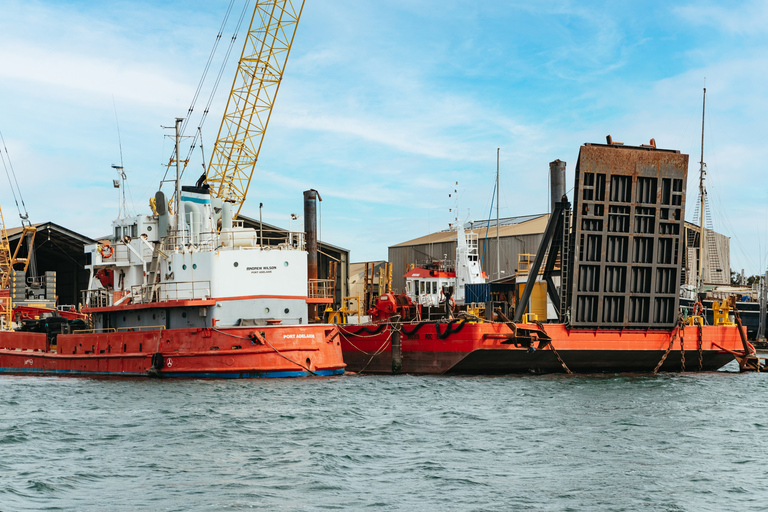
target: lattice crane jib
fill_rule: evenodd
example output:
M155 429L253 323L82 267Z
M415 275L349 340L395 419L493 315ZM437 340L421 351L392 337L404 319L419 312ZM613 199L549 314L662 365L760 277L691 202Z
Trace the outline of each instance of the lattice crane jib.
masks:
M245 199L272 111L304 3L294 2L290 0L258 0L256 5L225 111L205 179L213 195L233 203L233 210L237 216Z
M0 210L0 289L7 289L10 285L10 281L13 270L11 259L10 245L8 239L1 207Z

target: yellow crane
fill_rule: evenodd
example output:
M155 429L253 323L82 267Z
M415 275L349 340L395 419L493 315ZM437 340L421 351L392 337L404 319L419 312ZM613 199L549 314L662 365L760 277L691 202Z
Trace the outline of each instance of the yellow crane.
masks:
M234 217L238 215L245 199L266 131L305 0L299 5L291 0L257 0L225 111L206 175L206 182L210 187L212 195L233 203Z
M0 290L8 288L10 283L10 278L13 271L13 267L11 261L10 245L8 239L4 220L2 212L2 208L0 208Z
M19 257L20 248L24 243L26 239L28 250L31 253L37 229L27 223L24 226L22 234L13 253L11 253L7 232L1 207L0 210L0 292L4 290L9 290L6 297L4 292L0 297L0 329L5 328L9 328L11 324L13 307L12 294L10 290L15 266L22 263L25 275L30 263L31 254L25 258Z

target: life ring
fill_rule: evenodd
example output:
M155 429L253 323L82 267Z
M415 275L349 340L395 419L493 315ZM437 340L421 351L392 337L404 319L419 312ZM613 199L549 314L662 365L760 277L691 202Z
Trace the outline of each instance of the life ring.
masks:
M443 302L444 298L443 291L441 287L439 297L439 302Z
M100 245L97 250L101 253L102 257L106 259L111 257L113 254L113 247L108 243L104 243L106 244Z
M703 304L699 301L698 301L694 304L693 309L693 315L696 316L702 316L703 314Z

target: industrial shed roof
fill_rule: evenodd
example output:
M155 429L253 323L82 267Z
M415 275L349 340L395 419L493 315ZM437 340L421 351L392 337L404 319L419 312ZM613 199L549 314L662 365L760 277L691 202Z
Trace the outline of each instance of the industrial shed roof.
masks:
M516 223L499 226L499 237L506 237L544 233L549 218L549 214L542 214L537 216L530 216L520 217L521 221ZM456 234L454 230L446 230L421 237L394 245L389 247L404 247L416 245L454 241L456 238ZM478 234L478 237L483 238L486 236L486 227L487 221L483 221L483 227L467 230ZM492 224L487 230L488 237L496 238L496 227Z

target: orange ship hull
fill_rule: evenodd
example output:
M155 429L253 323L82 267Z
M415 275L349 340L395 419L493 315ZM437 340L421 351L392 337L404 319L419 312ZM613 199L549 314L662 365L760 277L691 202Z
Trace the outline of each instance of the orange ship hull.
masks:
M58 334L55 345L50 345L46 333L18 332L0 332L0 372L14 374L136 376L204 378L296 377L312 375L334 375L344 373L344 368L337 328L331 326L275 326L215 329L203 328L73 334Z
M425 323L421 324L394 324L395 331L400 330L400 348L392 350L394 336L391 324L376 326L344 326L341 330L342 352L349 371L371 373L393 373L393 364L404 373L429 374L488 374L565 372L590 373L598 372L715 371L735 359L729 351L742 352L743 346L736 326L688 326L679 331L635 330L569 329L563 324L544 324L541 329L551 339L546 343L536 336L537 325L517 325L518 332L528 330L534 333L532 337L517 336L506 323Z

